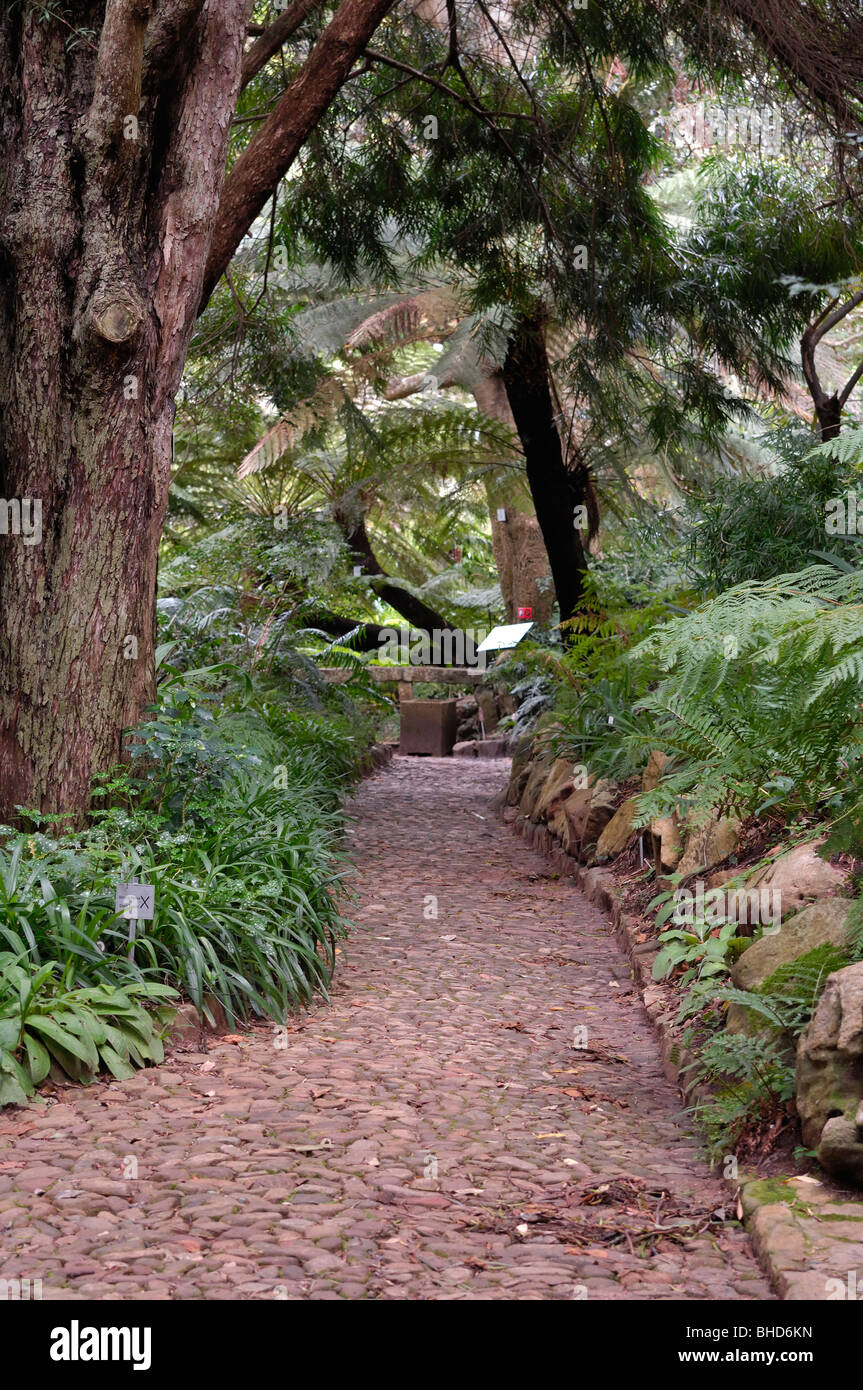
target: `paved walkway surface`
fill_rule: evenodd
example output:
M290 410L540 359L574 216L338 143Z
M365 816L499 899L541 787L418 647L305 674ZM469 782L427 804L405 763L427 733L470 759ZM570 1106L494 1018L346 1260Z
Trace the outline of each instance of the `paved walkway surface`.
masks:
M771 1295L739 1227L724 1222L725 1190L709 1174L680 1118L678 1094L662 1077L656 1043L605 920L572 885L488 814L487 802L508 773L506 762L398 759L361 786L354 803L360 901L332 1003L294 1021L285 1034L266 1027L200 1052L173 1052L165 1065L127 1081L66 1090L60 1103L0 1114L0 1278L42 1279L42 1298L769 1299Z

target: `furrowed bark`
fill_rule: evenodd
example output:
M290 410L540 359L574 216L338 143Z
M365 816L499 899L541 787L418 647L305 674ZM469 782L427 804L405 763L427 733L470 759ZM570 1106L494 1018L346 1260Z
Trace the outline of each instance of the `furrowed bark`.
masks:
M67 49L67 31L57 24L39 24L36 11L0 15L0 73L8 78L0 102L0 140L5 151L0 232L0 469L4 499L37 499L41 506L41 536L0 535L0 820L9 822L18 806L82 816L93 777L120 757L123 726L135 723L154 694L154 609L158 547L169 493L173 404L193 327L239 83L249 0L209 2L190 34L170 93L142 90L148 6L130 0L92 1L77 22L97 30L105 17L97 54L84 42Z

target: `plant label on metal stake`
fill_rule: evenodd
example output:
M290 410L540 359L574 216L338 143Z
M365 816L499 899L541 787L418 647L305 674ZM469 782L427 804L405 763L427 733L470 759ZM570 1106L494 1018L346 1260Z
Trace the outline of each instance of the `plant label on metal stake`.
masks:
M132 881L131 883L122 883L117 885L115 899L115 911L124 916L129 923L130 956L133 953L137 920L152 920L154 916L154 905L155 891L153 886Z

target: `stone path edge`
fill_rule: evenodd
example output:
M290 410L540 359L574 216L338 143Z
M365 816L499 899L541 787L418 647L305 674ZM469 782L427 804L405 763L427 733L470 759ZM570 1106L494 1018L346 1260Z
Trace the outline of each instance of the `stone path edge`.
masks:
M826 1185L814 1192L800 1188L800 1175L792 1173L766 1181L753 1174L724 1180L734 1201L740 1201L745 1228L760 1265L782 1301L830 1301L844 1297L838 1290L844 1278L848 1280L847 1298L855 1298L858 1286L863 1290L863 1276L857 1276L852 1290L850 1281L856 1260L863 1260L863 1201L838 1201ZM497 816L536 851L549 859L563 876L570 877L587 899L609 917L616 939L628 955L643 1007L659 1039L664 1074L681 1092L687 1103L707 1095L705 1090L686 1078L686 1069L695 1058L673 1034L651 974L655 945L638 943L639 922L623 910L620 891L608 869L583 866L563 849L547 828L513 812L513 807L498 807ZM822 1262L821 1270L812 1268L813 1257ZM811 1207L821 1208L822 1216L812 1215Z

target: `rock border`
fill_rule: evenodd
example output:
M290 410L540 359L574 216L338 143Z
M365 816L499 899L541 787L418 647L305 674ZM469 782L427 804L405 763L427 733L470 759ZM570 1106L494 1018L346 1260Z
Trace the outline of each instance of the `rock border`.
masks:
M806 1301L863 1300L863 1199L851 1199L827 1180L794 1174L764 1180L752 1173L732 1179L722 1177L739 1212L761 1267L781 1300ZM658 949L654 942L638 943L638 920L623 910L622 895L610 870L600 866L587 867L565 852L547 827L533 822L508 805L496 807L500 819L555 865L562 876L570 877L589 901L608 916L616 939L627 954L643 1006L659 1038L664 1074L688 1103L708 1093L685 1078L684 1070L695 1059L673 1034L664 1007L664 993L652 979L652 961Z

